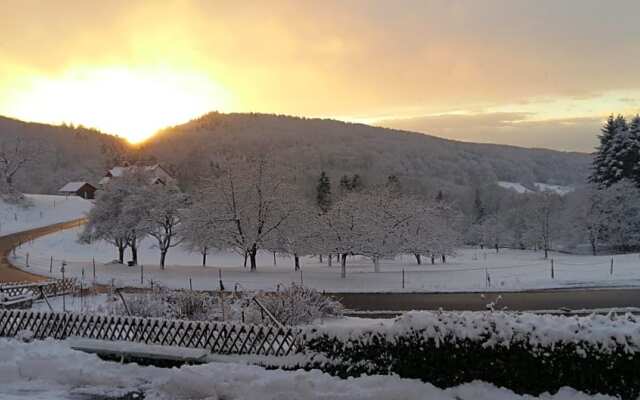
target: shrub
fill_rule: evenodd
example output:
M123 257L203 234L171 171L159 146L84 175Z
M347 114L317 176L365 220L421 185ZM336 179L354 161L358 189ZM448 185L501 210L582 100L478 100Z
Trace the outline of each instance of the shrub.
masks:
M293 284L281 291L275 292L260 292L254 297L281 323L289 326L304 325L321 318L334 317L342 315L342 307L341 303L321 294L317 290ZM239 300L234 308L235 319L240 319L238 313L244 312L244 322L249 323L258 323L268 322L268 317L264 315L260 307L251 300L254 295L248 295Z
M538 395L545 392L554 392L566 385L590 394L600 393L620 396L624 399L636 399L640 392L640 324L632 315L621 316L560 317L555 316L498 312L477 312L453 313L411 312L391 322L368 328L314 328L307 331L303 361L286 367L291 368L318 369L343 377L352 377L364 374L396 374L405 378L417 378L440 387L449 387L476 380L481 380L511 389L517 393Z

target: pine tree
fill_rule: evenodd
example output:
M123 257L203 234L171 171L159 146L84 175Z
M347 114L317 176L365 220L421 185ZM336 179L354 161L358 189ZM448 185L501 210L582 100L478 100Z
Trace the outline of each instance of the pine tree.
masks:
M484 219L485 215L485 211L484 206L481 199L480 190L479 188L476 188L475 192L474 205L474 223L479 223Z
M631 121L628 133L629 149L627 153L627 162L631 167L629 174L629 178L635 183L636 187L640 188L640 115L636 115Z
M317 204L324 214L330 209L332 201L331 196L331 186L329 177L326 175L325 171L322 171L318 182L317 189Z
M634 180L634 172L637 168L638 152L637 139L632 138L634 135L630 133L630 129L624 117L620 115L615 118L611 114L602 129L602 133L599 137L600 141L600 145L597 150L593 163L593 170L589 180L602 188L605 188L624 179L630 179Z

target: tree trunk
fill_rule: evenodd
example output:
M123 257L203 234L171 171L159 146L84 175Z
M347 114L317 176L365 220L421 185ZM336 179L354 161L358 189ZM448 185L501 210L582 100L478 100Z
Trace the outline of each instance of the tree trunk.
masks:
M499 253L499 245L497 242L495 245L496 253Z
M442 260L443 264L446 264L446 255L444 254L442 254Z
M431 263L432 265L435 264L435 255L431 255Z
M166 269L165 268L165 263L167 252L167 250L161 250L160 257L160 265L162 270Z
M205 267L206 267L207 257L208 252L207 249L204 249L202 252L202 266Z
M545 245L544 252L544 258L547 259L548 259L548 249Z
M376 273L380 272L379 257L375 256L377 257L373 257L374 271Z
M417 253L414 254L418 265L422 265L421 255Z
M591 240L592 255L595 256L597 255L597 245L595 240Z
M118 248L118 260L120 264L124 264L124 255L126 247L127 246L117 246Z
M134 244L132 244L130 245L131 249L132 260L134 265L137 265L138 261L138 257L137 246Z
M346 278L346 266L347 254L345 253L344 252L341 256L341 278Z
M300 270L300 266L299 257L297 254L294 254L294 269L295 271L299 271Z
M332 265L332 256L330 253L328 256L328 266L331 267Z
M319 256L319 262L322 263L323 263L323 257L321 253Z
M257 248L255 244L249 252L250 264L250 270L252 271L256 271L257 267L256 258L257 252Z
M246 250L244 253L244 261L243 265L245 269L247 267L248 253Z

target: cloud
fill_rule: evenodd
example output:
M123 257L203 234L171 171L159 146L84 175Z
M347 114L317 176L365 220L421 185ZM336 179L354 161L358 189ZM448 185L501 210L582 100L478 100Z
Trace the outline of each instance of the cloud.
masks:
M379 121L375 125L393 128L427 133L456 140L489 143L500 143L528 147L542 147L570 151L592 152L597 144L597 137L602 122L601 118L592 117L543 120L528 120L531 114L519 112L498 112L467 115L443 115L412 118L383 120Z

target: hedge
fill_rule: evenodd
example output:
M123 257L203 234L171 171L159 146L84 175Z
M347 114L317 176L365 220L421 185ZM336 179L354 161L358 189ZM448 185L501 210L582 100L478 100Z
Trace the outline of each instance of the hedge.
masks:
M318 369L344 378L370 374L396 374L401 377L420 379L442 388L455 386L475 380L480 380L511 389L516 393L538 395L545 392L556 393L561 387L568 386L589 394L599 393L618 396L624 399L636 399L640 394L640 323L634 316L594 315L586 317L570 317L500 312L476 312L454 313L411 312L391 322L363 328L336 327L317 327L306 332L304 357L300 357L287 368Z

